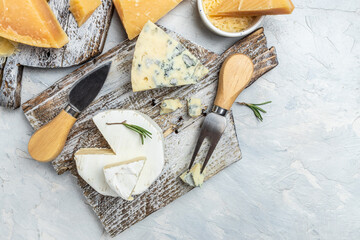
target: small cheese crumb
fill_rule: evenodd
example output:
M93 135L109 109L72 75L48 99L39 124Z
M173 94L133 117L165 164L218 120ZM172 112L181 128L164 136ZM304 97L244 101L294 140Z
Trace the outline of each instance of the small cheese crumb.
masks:
M7 57L13 54L17 49L17 45L19 45L15 42L13 42L4 38L0 37L0 57Z
M202 164L198 163L196 163L191 169L184 172L180 177L184 183L185 183L193 187L201 187L204 181L204 172L202 173L200 173L202 166Z
M160 107L161 107L160 115L162 115L170 113L175 111L180 108L184 107L183 106L179 99L168 99L163 101Z
M202 112L202 106L201 99L192 97L188 101L188 112L189 116L194 118L200 116Z

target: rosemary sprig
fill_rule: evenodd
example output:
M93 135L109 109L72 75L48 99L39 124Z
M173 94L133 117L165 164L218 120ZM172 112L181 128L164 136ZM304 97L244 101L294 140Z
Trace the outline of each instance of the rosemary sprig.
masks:
M125 119L125 121L124 121L120 123L105 123L108 125L119 125L119 124L123 125L129 129L139 134L140 135L142 146L144 143L144 139L147 137L151 138L152 133L141 127L136 125L131 124L127 124Z
M258 120L263 121L263 116L262 118L261 112L264 113L266 113L267 112L263 109L259 107L259 106L268 104L272 102L273 101L266 101L268 102L264 102L259 104L254 104L242 102L237 102L238 104L246 106L250 108L253 112L255 116Z

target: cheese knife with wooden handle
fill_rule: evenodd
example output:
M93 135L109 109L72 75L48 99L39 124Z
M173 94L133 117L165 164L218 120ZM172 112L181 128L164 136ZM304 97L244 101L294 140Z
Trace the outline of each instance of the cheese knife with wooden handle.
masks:
M111 62L109 62L82 77L71 90L68 97L69 102L66 108L59 113L53 120L35 132L28 143L28 151L32 158L38 161L47 162L55 159L60 154L64 147L69 133L78 116L96 97L100 91L106 79L110 69Z
M218 89L213 108L211 113L207 115L202 125L201 130L189 167L191 169L197 154L205 138L209 140L210 146L206 157L201 169L201 173L203 172L212 154L226 127L226 115L227 113L238 96L245 88L249 84L254 70L254 66L251 59L247 56L243 54L234 54L227 58L224 62L220 71Z

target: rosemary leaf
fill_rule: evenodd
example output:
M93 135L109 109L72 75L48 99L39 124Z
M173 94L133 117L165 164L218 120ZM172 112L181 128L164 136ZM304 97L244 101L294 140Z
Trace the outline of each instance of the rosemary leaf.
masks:
M143 128L139 126L134 125L133 127L140 131L144 133L144 135L145 135L151 138L152 133Z
M252 105L258 106L265 105L271 103L272 103L272 101L268 101L263 103L258 104L254 104Z
M266 111L260 107L259 106L268 104L272 102L273 101L269 101L261 103L257 104L254 104L242 102L237 102L238 104L246 106L252 110L255 116L258 120L263 121L263 118L260 112L265 113L266 113Z
M139 134L141 140L142 146L144 143L144 139L147 137L151 138L152 133L145 129L139 126L126 123L126 121L124 121L120 123L105 123L108 125L123 125L127 128Z
M257 109L257 110L262 112L265 113L267 112L263 109L255 105L253 105L253 108Z

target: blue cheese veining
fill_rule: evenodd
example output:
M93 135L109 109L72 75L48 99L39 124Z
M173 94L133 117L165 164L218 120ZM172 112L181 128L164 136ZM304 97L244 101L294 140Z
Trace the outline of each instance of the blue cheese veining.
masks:
M173 112L180 108L184 107L179 99L167 99L162 102L160 106L161 108L160 113L161 115Z
M144 27L137 41L132 66L131 79L133 91L142 91L155 88L179 86L183 85L194 84L196 83L208 73L208 69L203 66L200 61L183 46L180 43L173 39L153 23L149 21Z
M201 187L204 181L204 173L201 173L201 169L202 165L200 163L196 163L191 169L184 172L180 177L184 183L185 183L193 187Z
M195 117L193 118L200 116L202 112L202 104L201 99L192 97L193 98L188 99L188 113L190 117Z

